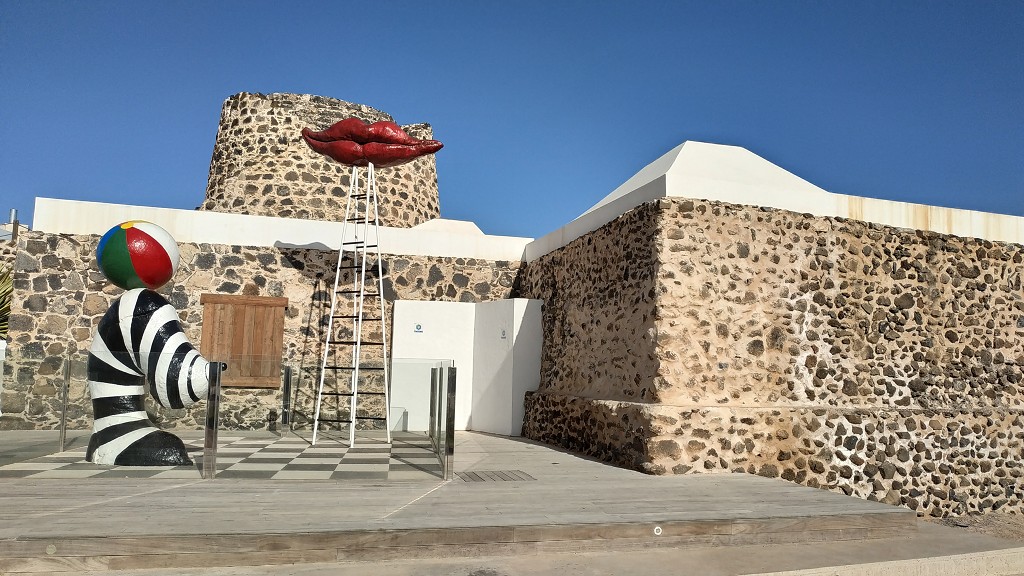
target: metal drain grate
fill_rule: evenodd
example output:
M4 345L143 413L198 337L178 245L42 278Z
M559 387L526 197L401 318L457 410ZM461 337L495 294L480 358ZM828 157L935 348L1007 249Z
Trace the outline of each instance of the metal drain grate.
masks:
M516 481L535 481L535 478L524 472L517 470L503 470L499 471L477 471L459 472L455 475L464 482L493 482Z

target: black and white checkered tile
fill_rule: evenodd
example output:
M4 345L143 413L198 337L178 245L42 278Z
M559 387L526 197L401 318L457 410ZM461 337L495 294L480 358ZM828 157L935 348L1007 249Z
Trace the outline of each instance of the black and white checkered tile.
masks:
M304 438L287 434L280 437L250 437L223 434L218 438L217 479L325 480L437 480L441 478L440 465L425 436L399 433L394 435L390 444L383 438L358 438L354 447L350 448L345 443L332 440L320 441L314 447ZM132 467L99 465L86 461L84 447L0 467L0 478L154 478L197 479L201 477L203 452L201 442L186 441L195 466L165 467Z

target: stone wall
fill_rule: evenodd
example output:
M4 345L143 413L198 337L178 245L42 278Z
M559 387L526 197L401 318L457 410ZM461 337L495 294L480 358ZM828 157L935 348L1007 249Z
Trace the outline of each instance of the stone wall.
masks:
M8 240L2 240L0 243L0 268L13 267L17 252L17 245Z
M624 268L631 260L604 248L612 240L633 246L640 237L656 252L653 327L637 321L620 325L618 337L580 325L600 341L629 340L633 358L656 357L656 368L636 372L640 381L627 388L652 390L655 394L630 401L623 393L607 391L615 382L612 358L591 366L557 347L543 358L541 390L529 397L525 435L656 474L726 471L757 473L905 506L934 515L994 509L1022 510L1024 487L1021 464L1024 349L1024 247L723 203L674 199L646 204L603 228L527 266L518 295L546 299L545 339L556 336L558 317L594 302L590 296L557 291L569 283L607 289L608 280L576 261L607 257L607 266ZM632 305L608 298L588 313L603 319L628 314ZM591 382L561 381L575 370L590 374Z
M31 232L24 235L25 247L18 255L8 354L8 373L0 400L3 412L0 429L52 429L58 426L61 412L60 389L65 359L73 357L68 417L70 429L91 428L91 408L85 383L85 360L95 325L121 290L106 281L95 266L94 252L99 236L59 235ZM173 281L159 290L178 311L190 341L199 345L202 325L202 307L199 302L201 293L237 294L287 297L290 303L285 315L284 362L294 367L297 378L293 404L298 415L311 414L315 376L320 360L336 252L307 249L285 249L180 243L181 264ZM384 285L387 299L438 300L476 302L509 297L519 263L471 259L384 255L385 267L390 275ZM222 426L227 429L266 429L274 413L279 416L283 400L280 390L240 389L225 389L222 410ZM151 406L149 411L163 427L202 428L206 402L202 402L188 410L167 410Z
M351 169L313 152L303 141L299 131L305 127L321 130L344 118L354 116L369 122L393 119L387 114L366 106L319 96L287 94L261 94L241 93L228 98L224 103L210 167L206 199L199 209L206 210L278 217L337 221L343 219ZM440 216L435 156L429 155L404 165L377 171L380 224L395 227L410 227ZM420 139L433 137L431 127L425 123L403 126L409 134ZM361 179L365 181L365 170L360 169Z
M544 343L542 357L543 385L546 392L609 400L651 402L656 398L658 361L654 348L658 254L657 245L656 207L644 205L588 235L526 266L520 282L520 296L532 298L542 294L545 302L543 311Z

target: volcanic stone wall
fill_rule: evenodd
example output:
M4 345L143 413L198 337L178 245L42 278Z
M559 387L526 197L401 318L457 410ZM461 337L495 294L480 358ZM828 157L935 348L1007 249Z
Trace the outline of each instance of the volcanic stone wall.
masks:
M0 269L8 267L13 267L17 252L17 245L8 240L0 241Z
M541 390L529 397L523 434L651 473L752 472L904 506L932 515L1003 509L1021 512L1024 481L1020 459L1024 434L1022 371L1024 367L1024 250L1021 246L708 201L668 199L647 204L525 268L520 296L546 299ZM654 326L634 320L603 334L592 321L572 327L587 332L576 340L599 347L627 341L626 362L656 358L656 367L637 371L638 380L618 392L614 356L592 364L560 346L561 319L585 309L593 318L628 317L637 304L628 298L594 299L593 295L613 291L615 281L594 271L631 268L637 259L606 248L612 240L635 249L646 242L655 255L643 276L656 278L645 309L653 309ZM564 375L589 374L589 384ZM585 293L564 288L588 285Z
M24 234L24 248L18 253L7 359L8 370L0 400L0 429L55 429L61 417L61 389L65 359L71 357L71 383L67 416L70 429L89 429L93 421L86 383L85 362L93 330L108 307L123 291L106 281L95 265L94 250L99 237L88 235L60 235L31 232ZM179 312L189 340L199 346L202 324L201 293L288 297L289 305L285 315L283 363L292 366L297 378L292 400L297 423L311 417L315 378L319 365L337 252L308 249L285 249L180 243L181 263L173 281L159 290ZM477 302L509 297L519 263L457 258L383 255L386 268L385 295L388 300L402 299ZM220 421L225 429L266 429L280 414L283 400L281 390L225 388ZM153 405L146 397L153 420L168 428L202 429L205 416L205 401L185 410L167 410Z
M199 209L205 210L277 217L337 221L343 219L351 169L314 152L305 144L299 131L305 127L321 130L346 117L357 117L368 122L394 120L388 115L370 107L325 97L308 95L239 93L224 102L210 169L206 199ZM438 217L440 212L435 159L432 154L400 166L376 171L379 197L379 217L382 225L407 228ZM403 126L411 136L422 139L433 137L428 123ZM366 171L360 168L360 180L365 183Z

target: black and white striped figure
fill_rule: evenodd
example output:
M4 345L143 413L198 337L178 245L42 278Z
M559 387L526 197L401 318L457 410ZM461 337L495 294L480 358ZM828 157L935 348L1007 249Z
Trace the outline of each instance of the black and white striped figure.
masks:
M102 318L93 339L88 360L88 383L94 411L94 426L86 457L93 463L135 466L191 465L186 448L178 437L157 428L149 418L144 406L145 384L149 382L149 393L164 408L184 408L205 397L209 386L209 364L186 338L175 309L162 296L148 289L138 288L128 291L114 302Z

